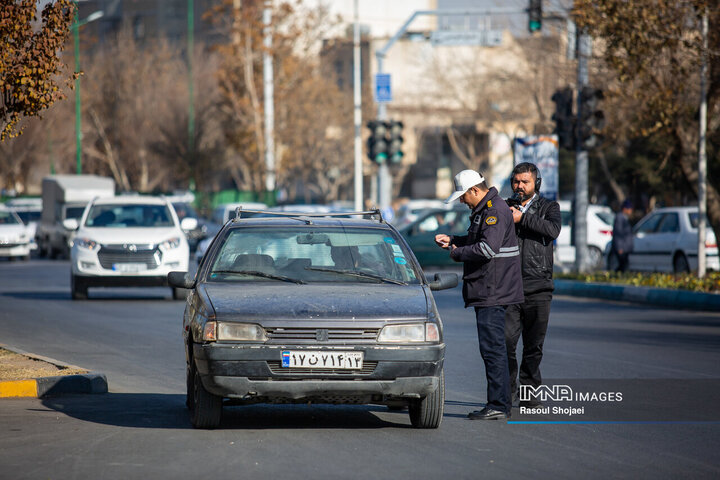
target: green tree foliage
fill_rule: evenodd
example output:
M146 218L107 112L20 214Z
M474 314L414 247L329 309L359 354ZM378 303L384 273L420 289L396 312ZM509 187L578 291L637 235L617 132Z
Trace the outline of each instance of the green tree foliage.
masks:
M58 85L58 79L64 67L60 57L71 25L74 6L72 0L56 0L47 3L42 11L41 22L37 23L37 0L0 0L0 141L20 134L23 130L17 126L24 116L37 116L55 101L63 97Z
M658 195L668 191L668 185L678 188L687 188L696 193L698 186L698 163L700 87L700 68L703 52L707 54L709 66L708 90L708 163L710 175L708 185L708 216L716 234L720 232L720 169L718 160L720 132L720 11L718 0L607 0L600 2L589 0L575 0L573 16L579 28L584 29L595 39L595 53L600 55L611 76L606 86L607 99L606 110L610 118L606 129L616 157L622 158L626 169L629 162L637 173L642 168L647 172L647 185ZM708 51L704 52L700 24L701 18L706 12L709 19ZM652 184L652 176L674 179L674 183Z

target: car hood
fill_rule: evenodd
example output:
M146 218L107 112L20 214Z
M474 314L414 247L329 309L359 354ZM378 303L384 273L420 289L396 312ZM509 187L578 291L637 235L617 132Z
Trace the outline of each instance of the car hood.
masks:
M320 284L298 285L286 283L270 284L262 281L262 285L249 285L245 283L217 285L204 284L199 287L200 294L207 297L213 305L217 319L249 321L256 321L282 319L298 320L319 319L371 320L384 319L424 319L428 317L428 300L422 285L405 286L388 284Z
M184 237L184 234L178 229L172 227L154 228L84 228L77 231L77 238L87 237L101 244L122 244L126 243L147 244L158 244L163 242L174 236Z
M22 234L29 234L25 226L25 225L12 224L0 225L0 240L10 241L14 241Z

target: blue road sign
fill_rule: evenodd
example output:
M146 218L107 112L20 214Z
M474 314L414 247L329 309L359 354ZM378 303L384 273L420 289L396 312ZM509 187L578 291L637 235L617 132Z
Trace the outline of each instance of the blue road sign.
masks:
M392 102L391 78L391 74L376 74L375 79L375 98L377 102Z

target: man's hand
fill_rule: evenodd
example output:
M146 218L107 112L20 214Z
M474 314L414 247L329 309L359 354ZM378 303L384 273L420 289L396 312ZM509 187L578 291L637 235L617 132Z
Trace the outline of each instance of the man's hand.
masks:
M446 234L437 234L435 237L435 241L437 245L444 249L449 249L450 247L450 237Z
M510 207L513 217L514 223L519 223L521 220L523 214L517 208L513 206L514 207Z

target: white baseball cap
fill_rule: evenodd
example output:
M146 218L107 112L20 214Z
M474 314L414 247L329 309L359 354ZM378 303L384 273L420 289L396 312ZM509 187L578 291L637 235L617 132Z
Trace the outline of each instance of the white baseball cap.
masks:
M454 178L455 192L449 197L445 201L446 204L450 203L456 200L471 188L485 181L485 179L477 172L473 170L463 170L457 174Z

